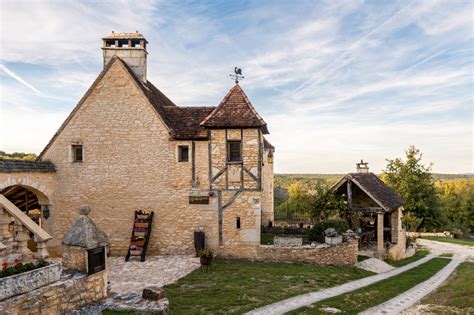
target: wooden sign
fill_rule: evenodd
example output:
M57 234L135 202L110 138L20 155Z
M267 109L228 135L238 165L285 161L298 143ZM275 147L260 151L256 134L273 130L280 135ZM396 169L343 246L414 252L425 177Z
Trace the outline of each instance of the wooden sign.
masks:
M209 204L209 196L189 196L189 204Z

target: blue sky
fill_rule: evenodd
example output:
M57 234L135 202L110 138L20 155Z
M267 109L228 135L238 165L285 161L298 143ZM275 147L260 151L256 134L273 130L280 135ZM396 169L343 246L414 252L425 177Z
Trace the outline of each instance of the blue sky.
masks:
M409 145L415 145L424 153L425 163L433 162L435 172L473 172L473 146L474 2L466 0L438 1L433 0L415 1L187 1L180 2L150 1L7 1L1 1L0 102L0 150L40 152L103 67L100 38L114 31L140 31L148 39L148 78L178 105L217 105L233 83L228 77L235 65L241 67L246 78L241 84L254 105L267 122L271 133L268 138L277 148L275 163L276 172L309 173L337 173L353 171L360 158L369 161L372 171L379 172L386 164L385 158L401 157Z

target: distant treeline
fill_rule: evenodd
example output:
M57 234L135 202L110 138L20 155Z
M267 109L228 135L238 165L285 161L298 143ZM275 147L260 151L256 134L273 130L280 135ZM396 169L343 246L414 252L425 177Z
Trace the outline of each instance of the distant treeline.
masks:
M474 230L474 174L470 173L462 174L443 174L431 173L431 164L426 166L421 163L422 155L419 150L412 146L407 150L405 159L399 158L387 161L387 165L383 174L378 174L380 178L396 192L400 197L406 201L404 215L404 224L409 230L436 231L449 230L457 234L464 235L468 234ZM321 186L331 187L346 174L276 174L274 184L275 218L296 218L309 219L309 215L315 212L314 205L305 205L299 196L319 194L316 188Z
M38 156L34 153L26 153L20 152L6 153L5 151L1 151L0 149L0 159L17 160L35 160L37 157Z

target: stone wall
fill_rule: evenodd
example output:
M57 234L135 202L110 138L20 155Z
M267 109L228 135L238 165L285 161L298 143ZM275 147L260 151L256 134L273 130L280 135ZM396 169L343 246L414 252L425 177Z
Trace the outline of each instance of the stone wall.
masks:
M298 262L321 265L351 266L357 263L358 243L355 239L350 241L336 245L330 246L325 244L314 247L310 246L294 247L278 247L270 245L262 245L258 247L256 259L262 261L285 262Z
M68 310L78 309L87 304L107 298L107 273L104 271L89 276L82 274L69 275L54 283L18 296L13 297L5 300L0 303L0 314L32 314L53 315L66 313Z
M415 253L412 251L407 251L406 244L406 233L404 229L402 229L398 234L398 243L396 244L392 244L389 248L387 252L387 256L392 259L394 260L398 260L406 258L411 256Z
M262 216L261 221L263 225L267 225L271 222L274 223L274 191L273 186L274 186L273 157L270 158L269 155L270 152L267 148L264 152L263 161L262 176L263 174L262 183Z

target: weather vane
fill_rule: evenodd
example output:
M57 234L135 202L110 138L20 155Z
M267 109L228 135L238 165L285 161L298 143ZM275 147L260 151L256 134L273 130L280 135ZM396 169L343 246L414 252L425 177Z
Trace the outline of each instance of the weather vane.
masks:
M235 67L234 70L234 74L229 74L230 77L235 80L235 83L238 84L240 80L245 78L242 74L242 69L237 67Z

